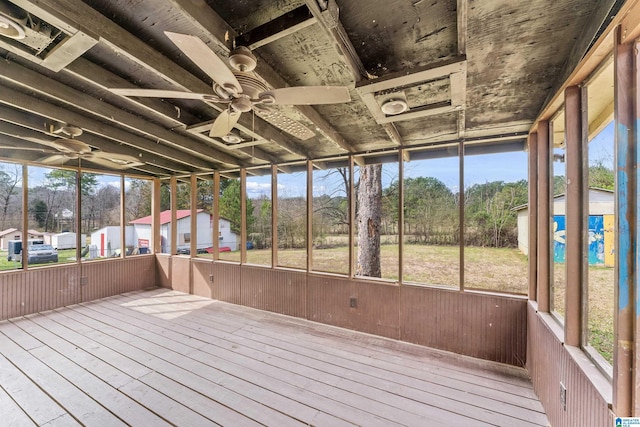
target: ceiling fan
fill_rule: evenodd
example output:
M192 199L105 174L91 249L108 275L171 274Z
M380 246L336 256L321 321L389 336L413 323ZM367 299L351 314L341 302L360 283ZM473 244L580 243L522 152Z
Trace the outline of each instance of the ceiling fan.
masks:
M94 150L87 144L74 138L82 135L82 129L75 126L65 124L52 129L52 132L57 134L62 133L69 137L55 140L37 139L29 138L33 141L53 149L15 146L0 146L0 149L13 149L27 151L39 151L48 155L35 161L47 165L63 165L66 161L75 159L88 161L108 168L121 170L142 165L144 164L133 156L96 150Z
M311 105L341 103L350 101L349 88L341 86L305 86L271 89L252 72L256 66L256 58L247 47L240 46L231 51L229 58L231 69L198 37L177 33L165 32L168 38L190 59L200 68L211 77L214 83L212 94L195 93L169 90L112 88L111 92L125 96L188 99L194 99L216 104L227 104L227 108L219 115L213 123L209 133L211 137L222 137L228 134L238 121L241 113L253 110L257 114L284 131L302 139L307 139L315 135L303 125L282 115L278 118L274 110L267 110L259 107L273 105Z

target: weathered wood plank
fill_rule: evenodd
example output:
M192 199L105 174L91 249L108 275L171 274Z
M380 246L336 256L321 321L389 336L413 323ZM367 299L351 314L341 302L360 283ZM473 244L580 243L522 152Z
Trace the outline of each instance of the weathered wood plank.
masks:
M41 389L52 398L62 405L64 409L82 424L90 424L106 426L125 426L123 422L63 377L52 370L48 366L12 341L5 334L0 334L0 347L4 356L22 372L26 375Z
M420 395L425 403L433 400L433 396L447 398L438 402L454 412L466 404L471 395L471 405L490 407L495 412L524 419L532 419L544 424L545 419L537 399L518 397L499 389L505 386L514 386L503 378L493 383L498 388L493 398L483 397L487 390L484 386L478 387L467 382L475 380L475 375L466 373L466 381L456 381L451 385L451 372L436 372L437 380L420 378L419 373L425 370L425 361L415 362L412 366L399 359L397 355L384 354L376 356L381 358L395 360L403 374L393 375L386 371L377 376L369 376L370 366L353 375L358 366L341 367L339 357L334 360L321 360L313 357L313 353L298 355L296 348L277 348L290 340L290 331L279 331L280 340L260 341L268 338L259 335L260 323L252 322L252 327L258 336L257 340L239 338L238 334L230 335L223 330L215 330L226 322L239 324L247 321L247 317L236 319L231 318L225 313L224 317L207 319L203 318L210 310L201 310L198 314L198 318L191 318L187 321L178 321L180 325L167 322L156 332L165 334L174 327L181 331L171 333L171 339L189 345L187 339L195 338L204 341L210 340L216 343L214 351L219 357L219 347L235 352L228 354L227 360L233 361L237 357L237 353L249 354L254 360L263 360L262 354L266 354L270 364L278 364L277 357L283 357L279 367L294 366L290 370L304 370L309 378L316 378L313 369L318 369L317 375L325 376L328 372L334 372L336 377L331 380L339 382L340 378L354 378L354 380L343 381L345 390L352 390L359 387L373 392L372 400L376 400L376 390L385 390L392 389L410 399L421 401ZM110 300L114 318L127 317L126 309L118 309L117 301ZM419 384L410 392L403 390L405 383L414 381ZM429 381L428 385L429 393L421 393L420 385L418 381ZM144 322L143 318L129 314L132 323ZM393 401L394 397L386 395L383 400L387 403ZM211 352L211 347L207 346L204 351ZM529 396L535 398L533 392L529 390ZM322 349L316 349L318 354L322 354ZM372 351L364 357L372 357ZM176 303L177 296L170 299ZM291 319L284 318L283 324ZM303 366L314 367L305 370ZM428 388L423 382L422 389ZM246 334L246 329L238 332ZM311 329L320 325L311 325ZM144 325L145 329L152 326ZM185 331L184 328L194 328ZM419 375L414 375L414 369ZM104 311L105 306L99 308Z
M433 425L437 424L538 426L549 424L529 384L518 369L501 369L493 365L446 353L337 328L163 289L144 292L135 292L14 320L0 324L0 367L18 362L20 370L14 368L14 383L22 381L39 391L41 387L53 396L58 409L40 424L60 425L86 415L80 408L89 401L118 423L137 425L166 424L213 425ZM0 391L0 402L19 419L31 416L32 407L23 405L16 386ZM80 402L67 402L67 396L80 396ZM52 384L65 384L63 390L51 390Z

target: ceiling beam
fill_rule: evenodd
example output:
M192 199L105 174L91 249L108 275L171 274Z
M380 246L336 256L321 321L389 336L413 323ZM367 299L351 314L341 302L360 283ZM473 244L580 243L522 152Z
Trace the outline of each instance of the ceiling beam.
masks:
M42 133L45 132L47 136L51 136L47 129L47 120L29 113L0 105L0 117L2 117L2 122L0 122L0 132L12 134L17 137L29 137L45 139L49 139L55 141L56 137L48 138ZM149 156L136 148L123 144L85 132L79 139L84 142L103 151L128 155L141 159L141 161ZM163 169L161 175L168 175L172 172L198 172L196 168L168 160L160 156L154 156L154 165L159 169ZM23 133L29 130L36 133ZM11 124L12 127L6 127Z
M18 136L13 132L5 127L5 123L0 122L0 158L9 159L15 162L27 162L39 167L75 167L74 163L78 163L76 159L70 159L58 165L47 165L39 164L38 161L57 150L42 144L26 141L22 136ZM139 175L142 171L143 175L154 176L166 174L165 170L144 164L130 168L130 170L135 170L135 174ZM96 168L104 172L121 174L127 172L127 170L109 168L101 165L95 165ZM29 139L30 136L23 136ZM5 134L6 130L10 134Z
M238 165L238 160L234 157L215 150L210 147L204 147L197 142L136 116L93 97L19 65L13 62L5 62L0 70L0 80L20 85L49 98L53 98L92 115L97 115L102 119L128 128L133 131L145 134L164 144L156 146L158 151L165 144L174 147L178 150L188 151L190 155L203 160L203 167L214 169L220 166L212 161L224 164Z
M316 23L316 18L311 14L306 6L303 5L271 21L257 27L236 37L236 44L249 47L252 50L287 36Z
M141 158L145 163L154 164L156 158L160 156L205 170L212 170L211 164L182 152L161 145L148 139L114 127L97 120L58 106L37 99L3 85L0 91L0 103L4 104L45 117L55 121L70 123L80 127L84 130L148 152Z
M218 44L227 37L239 37L232 27L226 23L220 24L225 21L210 7L203 7L190 0L171 0L172 4L182 9L184 14L192 20L193 24L210 33L214 40L218 40ZM350 152L355 149L311 106L296 106L295 108L304 116L313 123L323 136L342 148ZM255 72L259 75L271 86L275 88L280 88L290 86L287 82L255 52L258 62ZM306 158L311 158L310 153L295 144L284 145L283 141L261 132L259 138L274 139L286 149L297 154L302 154Z
M368 73L357 53L357 52L339 18L339 12L338 7L334 0L323 1L324 6L321 8L317 0L305 0L305 3L313 15L317 18L323 29L336 43L335 45L350 69L354 78L357 82L365 78L374 78L374 76Z
M344 59L354 78L356 84L365 79L369 80L376 77L367 72L365 67L358 55L345 29L340 21L338 7L334 0L328 0L324 2L325 7L321 8L316 0L304 0L307 6L311 12L318 20L326 34L334 41L340 57ZM381 125L392 141L399 146L404 145L402 139L395 126L389 123L381 124ZM354 157L354 160L358 165L363 166L360 157ZM349 145L348 152L353 153L357 150Z
M30 0L20 0L21 7L71 32L85 29L83 22L92 22L91 33L98 38L101 44L108 47L119 55L123 56L162 78L174 86L186 91L201 93L211 93L211 86L204 82L177 64L169 60L163 55L80 0L39 0L36 5ZM274 140L279 144L288 144L291 150L301 151L299 147L295 148L292 141L281 132L262 120L253 120L247 115L242 116L237 126L244 132L256 134L258 138L265 138ZM196 13L204 13L211 8L189 1L181 3ZM222 35L220 39L215 41L217 46L228 50L229 33ZM209 108L218 112L225 108L210 104ZM207 25L215 25L215 20L210 20ZM182 8L179 3L174 3L178 8ZM298 154L307 158L306 153Z
M457 43L458 55L466 55L467 26L468 18L468 0L457 0Z

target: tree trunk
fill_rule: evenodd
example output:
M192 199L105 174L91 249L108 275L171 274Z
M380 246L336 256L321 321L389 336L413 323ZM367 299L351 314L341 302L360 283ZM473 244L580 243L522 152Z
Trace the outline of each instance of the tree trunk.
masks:
M358 213L357 217L358 235L358 249L356 274L361 276L376 277L381 277L380 242L382 203L382 184L381 180L382 170L382 166L378 164L376 165L367 165L360 168L360 180L357 193Z

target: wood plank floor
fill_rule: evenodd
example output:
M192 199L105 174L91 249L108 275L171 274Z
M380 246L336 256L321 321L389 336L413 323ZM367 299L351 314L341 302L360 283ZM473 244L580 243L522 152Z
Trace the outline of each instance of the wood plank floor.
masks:
M369 426L484 426L545 426L549 424L524 370L481 361L404 343L162 289L132 293L0 323L0 424L12 426L126 425L141 426L168 425L193 426L221 425L238 426L266 425Z

